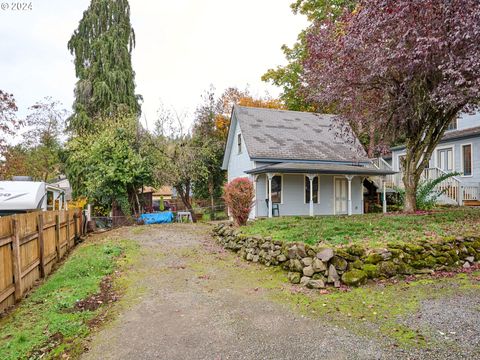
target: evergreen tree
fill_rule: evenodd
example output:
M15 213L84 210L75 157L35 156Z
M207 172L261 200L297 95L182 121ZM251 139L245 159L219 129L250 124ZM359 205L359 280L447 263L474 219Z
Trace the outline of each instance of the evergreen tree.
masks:
M74 112L69 121L70 129L78 135L92 130L96 119L113 116L121 112L128 112L140 116L140 96L135 94L135 83L131 60L131 53L135 45L135 34L130 21L130 8L128 0L92 0L89 8L85 11L77 29L68 43L68 48L75 58L75 69L78 80L75 90Z

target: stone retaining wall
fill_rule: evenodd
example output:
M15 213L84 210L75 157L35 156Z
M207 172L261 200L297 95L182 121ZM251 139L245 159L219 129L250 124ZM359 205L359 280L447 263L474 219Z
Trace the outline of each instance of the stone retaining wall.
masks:
M295 243L273 240L269 237L249 236L241 233L239 229L227 224L221 224L214 227L213 234L224 247L236 252L243 258L249 261L261 263L270 266L281 266L288 271L288 279L293 283L300 283L310 288L323 288L330 284L338 288L342 283L349 286L357 286L365 284L368 279L376 279L389 278L394 276L431 273L435 270L445 270L457 267L469 267L480 260L480 237L448 237L435 242L423 240L409 243L388 243L384 249L366 249L359 245L328 247L324 245L310 246L303 243Z

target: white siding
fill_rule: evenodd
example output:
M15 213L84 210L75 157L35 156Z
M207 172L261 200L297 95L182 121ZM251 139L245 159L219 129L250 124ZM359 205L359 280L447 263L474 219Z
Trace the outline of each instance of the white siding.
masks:
M233 141L231 147L230 155L228 163L227 172L228 182L236 178L241 177L248 177L250 176L244 172L253 168L255 164L251 160L248 154L243 137L242 138L242 149L241 153L238 152L238 148L237 143L238 135L242 133L238 122L236 122L236 126L233 133Z
M305 203L304 186L304 175L296 174L284 174L282 186L283 196L283 203L279 204L280 216L293 216L297 215L304 216L309 216L309 204ZM320 175L320 204L314 204L314 215L334 215L334 176L330 175ZM256 185L257 193L256 200L257 216L262 217L268 216L268 211L265 199L267 198L266 175L263 174L258 176ZM352 181L352 210L353 214L363 214L363 185L360 177L355 177Z
M437 150L440 148L453 147L454 165L455 172L462 172L462 145L467 144L472 144L472 167L473 175L468 177L460 176L459 177L465 185L469 184L476 185L480 184L480 137L476 137L474 138L470 138L457 140L453 140L448 142L441 142L435 150L429 163L431 167L437 167ZM405 149L395 151L392 153L393 165L394 170L399 170L398 156L405 153Z

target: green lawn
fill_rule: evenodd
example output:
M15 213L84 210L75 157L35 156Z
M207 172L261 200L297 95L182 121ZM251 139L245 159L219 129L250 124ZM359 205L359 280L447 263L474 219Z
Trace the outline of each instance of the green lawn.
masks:
M19 307L6 317L0 321L0 359L22 359L39 358L43 352L48 351L46 358L54 358L66 350L72 350L77 346L81 346L81 339L89 333L89 322L101 313L102 307L93 311L78 311L74 309L76 302L98 292L100 283L105 276L109 275L123 262L127 261L135 251L135 244L130 240L121 241L103 240L84 244L75 249L65 263L39 287L20 303Z
M322 241L333 244L346 244L352 242L362 242L367 243L371 246L378 246L390 241L408 241L418 239L433 239L445 236L465 235L467 233L480 233L480 209L470 208L459 208L455 209L442 209L426 214L373 214L345 216L295 217L285 217L269 219L260 219L242 228L242 232L249 235L271 236L274 240L295 241L300 241L310 244L315 244Z

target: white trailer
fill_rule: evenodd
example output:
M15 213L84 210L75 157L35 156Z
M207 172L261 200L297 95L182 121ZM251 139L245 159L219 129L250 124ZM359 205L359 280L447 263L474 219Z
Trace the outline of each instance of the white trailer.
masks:
M67 203L65 197L65 191L58 187L52 186L43 182L25 181L0 181L0 215L42 210L42 211L53 210L63 210L67 209Z

